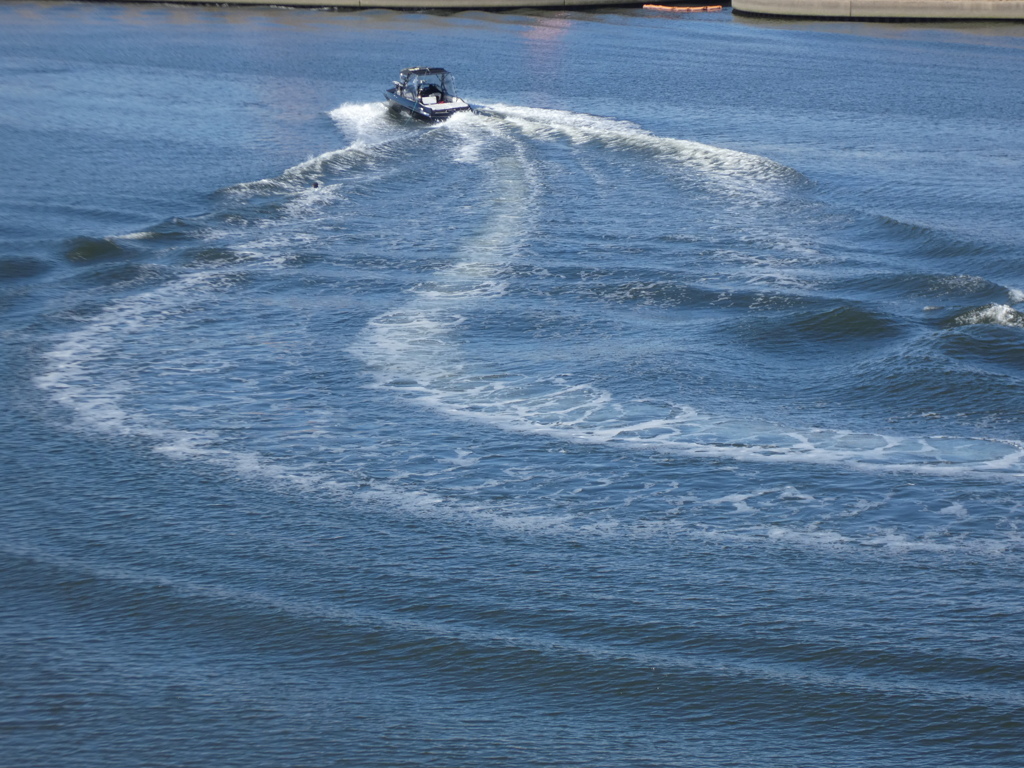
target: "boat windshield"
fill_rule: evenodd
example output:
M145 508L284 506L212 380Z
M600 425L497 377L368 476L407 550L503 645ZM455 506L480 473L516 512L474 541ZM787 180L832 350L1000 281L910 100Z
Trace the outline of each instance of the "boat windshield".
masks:
M426 73L403 73L402 78L399 82L403 95L409 98L418 99L435 99L439 101L448 99L455 96L454 79L451 74L442 70Z

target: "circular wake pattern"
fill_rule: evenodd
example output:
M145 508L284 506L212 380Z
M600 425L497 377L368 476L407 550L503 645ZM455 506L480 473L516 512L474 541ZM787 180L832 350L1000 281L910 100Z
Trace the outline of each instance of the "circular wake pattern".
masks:
M162 269L105 285L103 308L88 312L54 345L36 382L92 429L148 443L168 456L197 459L310 492L360 498L390 509L521 530L657 537L673 535L902 548L1007 551L1016 547L1020 508L1012 498L1024 471L1024 446L1017 440L1024 389L997 354L980 359L955 342L981 325L1019 341L1021 292L976 275L944 273L931 234L829 205L802 174L765 158L654 134L628 123L581 114L499 105L431 127L394 119L381 105L344 105L330 114L348 141L279 175L221 190L208 214L124 236L71 244L68 257L106 269L112 259L157 263ZM901 272L892 273L893 248L904 255ZM965 411L963 392L985 392Z

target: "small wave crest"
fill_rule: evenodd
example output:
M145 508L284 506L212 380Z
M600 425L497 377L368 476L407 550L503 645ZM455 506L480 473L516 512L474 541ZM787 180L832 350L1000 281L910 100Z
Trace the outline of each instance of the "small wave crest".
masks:
M83 236L74 238L67 243L64 252L65 258L70 262L82 264L127 258L134 254L133 249L127 244L118 241L124 238L107 237L101 238Z
M1024 328L1024 314L1007 304L990 304L985 306L971 309L956 316L952 321L952 325L957 326L980 325L995 325L1018 328Z
M310 158L287 169L276 177L241 183L222 190L223 194L246 197L256 195L268 195L284 193L294 193L306 190L315 182L319 185L324 178L330 175L344 175L371 164L376 158L376 154L371 147L352 145L341 149L332 150Z
M0 259L0 279L14 279L35 277L45 273L51 269L51 265L44 261L28 257L5 257Z
M929 262L940 261L947 261L962 270L965 265L982 264L990 264L1004 255L1004 249L999 245L963 239L924 224L903 221L886 216L878 216L875 220L877 227L876 237L881 237L888 241L898 243L906 255L921 258ZM871 239L870 233L864 233L867 240Z
M283 171L279 176L240 183L221 191L229 195L263 195L279 193L293 193L308 189L313 182L321 183L329 176L339 177L372 165L386 150L387 144L410 134L407 129L403 129L387 119L387 107L381 103L363 103L359 104L344 104L327 113L350 141L345 146L313 156Z

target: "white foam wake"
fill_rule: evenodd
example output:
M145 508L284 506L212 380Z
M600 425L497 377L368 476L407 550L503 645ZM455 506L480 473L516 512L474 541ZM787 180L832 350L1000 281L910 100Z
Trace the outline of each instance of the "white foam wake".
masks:
M148 397L144 380L128 362L135 341L146 347L180 323L233 293L239 271L278 270L289 266L289 247L308 235L302 232L283 235L257 227L260 238L232 248L238 258L225 267L195 269L164 285L117 300L62 337L44 356L44 368L33 380L57 402L74 413L79 425L98 433L146 440L154 452L176 459L200 460L245 476L256 476L296 486L308 491L355 493L366 500L386 498L389 505L413 511L438 505L438 497L419 491L406 491L386 483L373 483L373 489L363 488L360 480L339 480L336 473L317 464L276 457L242 447L215 429L187 429L136 406ZM407 347L421 347L441 337L429 328L452 322L444 317L445 308L465 305L473 299L500 295L504 288L501 265L512 260L532 198L531 170L521 155L495 160L492 191L498 212L489 228L463 246L463 259L437 275L437 280L421 286L418 293L425 306L400 310L379 319L382 340L400 358ZM258 186L270 184L288 190L304 175L373 147L358 140L353 144L289 168L279 178L251 183ZM373 127L383 119L378 109L341 107L334 116L357 121L371 139L388 140ZM460 131L456 120L447 128L465 137L455 159L474 164L481 132L496 131L494 124ZM288 204L288 209L308 220L301 193ZM203 236L214 241L226 233L207 229ZM151 235L143 231L129 237L143 239ZM248 188L242 185L231 191L245 192ZM195 373L199 368L187 367L186 373Z
M328 174L342 174L357 167L372 164L387 145L408 135L400 126L386 119L387 109L383 103L364 103L360 104L343 104L328 113L332 120L350 139L344 147L327 151L311 157L283 171L279 176L240 183L224 191L229 194L243 195L273 192L294 193L309 188L312 181L322 181Z
M463 244L456 261L418 289L410 302L371 320L352 352L366 363L378 387L395 390L438 412L508 430L583 443L606 444L706 458L765 463L802 463L832 465L867 471L903 471L932 474L991 473L1005 478L1024 474L1024 445L1014 441L936 435L926 437L873 434L831 429L798 429L762 421L708 414L685 404L621 401L613 393L576 378L573 373L537 376L515 368L514 361L468 357L459 333L480 302L498 300L508 292L505 276L529 228L530 172L520 149L495 166L491 228ZM655 136L628 124L584 115L498 106L495 110L529 137L557 131L582 140L618 141L709 161L709 168L733 167L751 173L772 164L762 158ZM467 141L477 142L466 153L475 157L481 128L489 123L477 120L466 131ZM492 127L493 136L517 145L507 132Z
M1024 447L1014 442L937 436L925 438L854 433L840 430L797 430L774 424L704 413L687 405L619 399L612 392L578 378L569 365L563 373L536 375L513 359L473 356L459 335L478 306L508 296L512 270L536 218L538 175L522 142L523 126L509 131L510 121L467 116L447 123L444 129L462 140L452 155L457 163L486 164L489 172L482 200L489 205L489 223L482 231L459 242L451 264L417 287L408 302L371 320L352 351L367 364L377 386L399 393L443 414L510 431L550 436L554 439L733 461L828 464L860 469L945 474L984 472L1014 478L1024 469ZM253 474L321 492L352 491L424 514L453 504L433 494L380 485L374 490L354 490L321 465L306 466L229 446L215 430L184 429L160 422L125 405L133 383L106 368L135 334L152 334L167 321L220 288L217 271L192 272L173 284L120 301L89 320L84 327L65 336L50 352L36 383L93 429L117 435L145 437L157 452L173 457L199 459L247 475ZM610 143L619 132L629 142L676 145L614 121L578 116L586 126L572 129ZM379 117L371 108L346 111L369 141L388 138L374 126ZM328 163L346 159L358 150L349 147L288 169L298 179ZM802 535L776 527L749 532L754 539ZM726 159L756 175L761 164L737 155ZM264 253L259 263L274 269L283 262ZM515 519L541 525L532 509ZM569 517L555 514L544 525L568 524ZM510 525L513 517L491 514L496 524ZM496 144L506 148L503 155L489 160ZM543 130L543 119L528 130Z
M376 353L361 352L375 374L378 386L402 391L425 406L457 418L479 422L505 430L541 435L580 443L603 444L704 458L763 463L798 463L832 465L865 471L901 471L939 475L981 472L1020 477L1024 471L1024 445L1012 441L945 436L913 437L824 429L800 430L770 423L710 415L684 405L620 402L611 392L574 379L571 374L541 378L496 371L493 365L460 360L451 335L460 322L458 315L436 322L417 312L411 317L400 311L374 320L367 341L379 345Z
M976 325L980 324L997 325L1020 328L1024 328L1024 314L1008 305L1002 304L992 304L971 310L955 318L955 325Z
M666 162L698 170L703 173L706 183L713 185L728 196L744 196L746 204L776 199L779 193L773 188L777 184L805 183L806 179L799 172L766 157L678 138L660 136L627 121L558 110L520 107L497 104L489 107L493 112L517 127L529 138L541 140L563 137L576 144L598 142L609 149L645 153Z

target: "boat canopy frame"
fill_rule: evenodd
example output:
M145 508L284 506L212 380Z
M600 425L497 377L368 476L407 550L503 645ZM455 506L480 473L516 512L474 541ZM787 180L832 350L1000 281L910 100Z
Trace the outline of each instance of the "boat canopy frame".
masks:
M443 68L421 67L413 67L400 70L400 79L395 82L397 93L413 100L417 100L420 96L424 95L422 89L426 88L446 97L457 97L454 82L454 75Z

